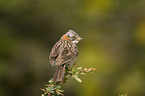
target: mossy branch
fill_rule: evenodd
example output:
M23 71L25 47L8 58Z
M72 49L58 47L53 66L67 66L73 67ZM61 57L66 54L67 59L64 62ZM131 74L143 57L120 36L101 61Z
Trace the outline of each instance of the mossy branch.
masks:
M79 75L85 75L87 73L97 70L97 68L89 68L77 67L76 69L76 64L78 63L75 63L72 68L68 68L70 67L68 65L65 69L66 73L65 71L64 79L62 83L63 84L67 83L67 82L70 77L74 78L79 82L81 83L82 81L79 77ZM42 89L40 87L40 89L45 92L40 96L48 96L57 94L58 95L65 96L63 94L64 90L61 90L61 88L60 81L54 82L53 83L53 78L52 78L47 82L49 83L44 86L46 87Z

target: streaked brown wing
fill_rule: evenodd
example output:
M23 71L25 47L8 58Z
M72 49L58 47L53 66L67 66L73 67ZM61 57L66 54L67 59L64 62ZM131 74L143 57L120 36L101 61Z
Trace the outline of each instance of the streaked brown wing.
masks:
M61 60L62 58L61 66L63 64L72 62L76 57L78 53L78 48L76 44L72 44L72 43L66 40L65 41L65 45L63 50L61 54Z
M53 47L49 57L49 60L50 64L55 65L55 61L59 54L60 49L62 44L61 40L62 42L61 38Z

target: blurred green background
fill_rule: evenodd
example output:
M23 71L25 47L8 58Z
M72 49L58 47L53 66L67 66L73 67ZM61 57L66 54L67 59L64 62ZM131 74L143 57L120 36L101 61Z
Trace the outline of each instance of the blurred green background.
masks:
M70 29L75 31L84 39L79 42L79 55L77 59L78 66L89 67L96 67L99 69L93 73L88 73L87 76L83 76L79 77L84 81L81 83L77 83L74 79L70 79L68 83L63 86L65 96L117 96L122 93L126 93L128 91L129 96L145 96L145 50L145 0L0 0L0 96L40 96L42 92L39 88L43 88L45 83L52 77L55 71L55 67L53 67L49 64L48 57L53 46L60 38L60 37Z

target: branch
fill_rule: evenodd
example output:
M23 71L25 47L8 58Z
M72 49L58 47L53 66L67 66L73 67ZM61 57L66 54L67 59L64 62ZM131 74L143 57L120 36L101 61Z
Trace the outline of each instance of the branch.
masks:
M79 77L79 75L87 75L85 74L96 70L98 69L96 68L89 68L77 67L76 69L76 64L77 64L76 62L70 70L69 66L68 65L65 69L66 73L65 71L64 79L62 83L63 84L67 83L67 82L70 77L74 78L79 82L81 83L82 81ZM44 86L46 87L42 89L40 88L44 93L40 96L45 96L56 95L54 94L58 95L65 96L61 93L65 91L60 89L62 88L61 87L60 82L61 81L53 82L53 78L52 78L47 82L49 83Z

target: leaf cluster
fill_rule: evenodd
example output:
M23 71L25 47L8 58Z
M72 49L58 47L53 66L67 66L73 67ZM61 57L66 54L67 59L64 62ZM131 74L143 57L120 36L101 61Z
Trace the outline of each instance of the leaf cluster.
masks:
M40 96L45 96L46 95L50 96L52 94L62 95L62 96L64 95L60 92L64 92L64 90L61 90L61 86L57 84L56 85L53 81L53 78L51 78L48 82L48 84L46 84L44 89L39 88L43 91L45 92Z
M85 74L96 70L98 69L96 68L87 68L79 67L75 68L76 66L76 62L72 68L69 67L71 66L66 66L65 70L66 72L65 73L63 82L57 81L53 82L53 78L51 78L48 82L48 84L46 84L44 89L40 89L45 92L40 96L45 96L45 95L49 96L52 95L56 95L54 94L63 96L65 96L61 93L65 91L63 90L61 90L61 86L60 83L63 84L67 83L67 81L68 81L70 77L75 78L75 80L79 82L80 84L82 81L79 77L79 75L87 75Z

